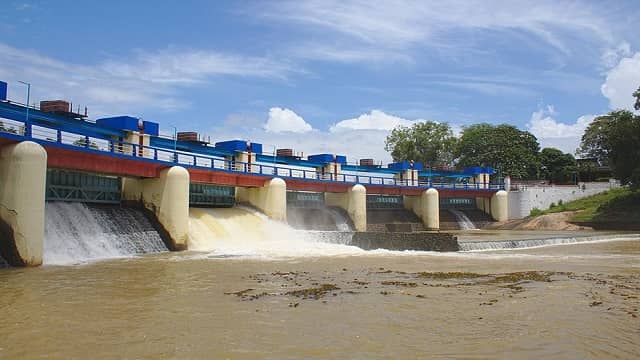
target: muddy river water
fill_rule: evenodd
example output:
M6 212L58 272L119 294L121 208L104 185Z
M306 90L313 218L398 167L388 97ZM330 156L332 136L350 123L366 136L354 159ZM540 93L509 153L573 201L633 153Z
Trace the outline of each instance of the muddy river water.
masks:
M0 358L172 358L265 359L334 358L366 359L385 358L499 358L634 359L640 356L640 239L619 241L451 254L379 252L324 256L270 258L231 256L192 252L156 254L76 265L0 270L0 310L3 319L0 328Z

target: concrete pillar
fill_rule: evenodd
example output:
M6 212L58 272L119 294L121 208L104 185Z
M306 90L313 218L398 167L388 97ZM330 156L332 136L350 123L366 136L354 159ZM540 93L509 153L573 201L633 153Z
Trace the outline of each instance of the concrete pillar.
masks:
M19 143L6 146L0 150L0 251L5 259L13 266L36 266L42 264L44 238L47 155L46 150L37 143L29 141Z
M503 222L508 220L508 194L505 190L500 190L493 195L491 199L491 215L496 221Z
M399 181L399 184L410 186L417 186L418 184L419 171L417 170L416 170L409 169L405 170L401 173L394 174L394 178Z
M326 163L321 167L317 167L316 170L319 174L324 174L319 177L325 180L342 180L339 174L341 174L341 164L332 162L330 163Z
M263 187L251 188L236 187L236 198L238 202L245 202L257 208L270 218L279 221L286 221L287 204L286 197L286 184L284 180L280 178L274 178L265 182Z
M431 188L422 193L421 199L422 211L422 220L426 228L431 230L435 230L439 229L439 195L437 189Z
M152 213L161 227L163 238L171 250L177 251L186 249L189 220L189 190L190 178L187 170L179 166L172 167L162 170L158 178L142 179L123 178L122 191L122 200L126 202L134 201L141 204L143 208Z
M511 177L509 176L505 176L504 179L504 186L506 191L509 192L511 188Z
M246 167L249 162L249 156L248 152L236 151L233 157L229 156L228 155L227 160L230 160L230 170L241 171L249 171L249 167ZM252 154L252 159L251 163L255 163L255 154ZM256 171L252 168L251 170Z
M325 193L325 204L328 206L333 206L342 208L347 212L354 224L356 231L366 231L367 226L366 205L366 191L365 187L359 184L356 184L345 193Z
M403 196L403 204L405 209L410 210L419 217L422 218L422 200L421 196Z

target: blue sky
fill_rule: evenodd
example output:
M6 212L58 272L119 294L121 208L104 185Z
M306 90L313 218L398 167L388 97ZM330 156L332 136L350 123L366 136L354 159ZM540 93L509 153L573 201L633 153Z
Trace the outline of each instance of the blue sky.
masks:
M159 122L163 132L172 133L172 125L183 131L196 130L217 141L238 138L265 143L265 150L288 146L305 153L334 152L348 155L351 161L368 156L384 162L390 160L384 149L384 137L393 126L428 120L448 122L456 129L478 122L508 123L533 132L544 146L555 146L572 153L591 118L615 108L631 108L633 89L640 86L640 40L637 35L638 1L542 1L530 2L506 1L401 1L385 2L355 1L214 1L165 2L161 1L7 1L0 16L0 79L10 82L10 99L24 101L24 87L16 83L19 79L33 84L33 99L65 98L88 108L92 117L127 114Z

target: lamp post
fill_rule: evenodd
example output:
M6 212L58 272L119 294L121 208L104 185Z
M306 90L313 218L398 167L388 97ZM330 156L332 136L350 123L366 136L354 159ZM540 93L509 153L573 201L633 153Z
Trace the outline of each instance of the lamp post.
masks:
M31 127L29 121L29 110L30 104L29 106L30 98L30 90L31 84L26 82L21 81L17 81L25 85L27 85L27 89L26 110L26 114L25 125L24 136L27 137L31 137Z
M177 162L178 161L177 150L177 128L176 126L172 126L174 130L173 138L174 142L173 147L174 152L173 157L173 162Z

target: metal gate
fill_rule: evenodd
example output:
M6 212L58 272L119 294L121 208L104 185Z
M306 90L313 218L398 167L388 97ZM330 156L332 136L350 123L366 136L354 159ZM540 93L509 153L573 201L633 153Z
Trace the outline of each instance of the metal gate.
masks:
M367 195L367 209L400 209L404 208L403 197L394 195Z
M287 191L287 206L295 207L310 208L319 208L325 205L324 197L324 193L312 192L307 192Z
M190 185L190 195L189 193L190 206L221 207L233 207L235 204L235 189L234 187L195 183Z
M475 208L475 198L440 198L440 207L444 209L471 209Z
M80 202L93 203L120 203L121 189L121 182L119 177L108 176L54 169L47 170L46 189L46 201L53 201Z

